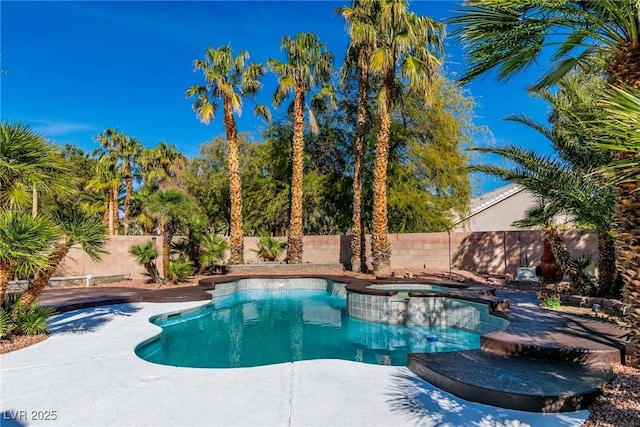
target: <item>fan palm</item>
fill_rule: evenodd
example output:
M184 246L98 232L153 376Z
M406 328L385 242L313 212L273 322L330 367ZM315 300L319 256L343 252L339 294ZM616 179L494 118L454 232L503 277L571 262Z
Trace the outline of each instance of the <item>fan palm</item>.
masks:
M37 215L38 197L38 191L49 191L61 194L69 194L74 190L69 175L69 171L61 157L59 148L54 144L45 140L42 136L35 133L25 124L2 122L0 126L0 208L19 208L32 201L32 215Z
M118 156L123 162L122 170L125 183L124 212L123 217L123 229L125 235L129 234L129 230L131 218L131 204L133 189L133 182L134 178L139 177L138 171L139 167L139 159L143 151L143 146L139 141L131 137L125 137L121 141L117 152Z
M146 203L145 208L148 214L156 220L162 237L163 242L162 246L163 276L166 280L168 276L168 270L170 261L171 243L178 228L191 213L194 209L194 203L190 196L183 192L177 189L167 188L151 194Z
M194 61L194 68L203 72L206 82L205 86L197 85L190 87L186 92L187 97L196 97L193 107L199 120L207 124L214 119L217 106L217 99L221 99L223 107L223 119L226 132L228 151L227 159L229 174L230 212L230 243L231 251L229 264L242 264L244 260L244 239L242 209L242 194L239 156L238 133L234 113L240 115L242 111L242 97L254 98L262 86L260 80L265 72L265 66L255 63L247 64L249 53L244 49L234 58L231 46L227 45L217 49L209 48L206 52L204 61L199 59ZM254 112L270 121L270 112L264 105L256 105Z
M289 224L287 257L289 263L301 263L303 254L303 176L304 154L304 117L306 97L313 90L320 88L320 95L332 93L329 85L333 68L333 55L326 50L326 46L314 33L299 33L293 39L288 36L282 37L281 48L286 52L287 62L281 62L275 59L268 59L268 66L279 76L277 88L273 96L273 103L277 107L292 94L294 98L292 111L293 119L292 164L290 219ZM318 128L313 113L309 108L309 119L312 130Z
M377 104L379 125L376 147L373 177L373 220L372 241L373 271L376 276L388 276L391 272L390 260L391 252L388 236L387 173L389 158L389 144L391 124L391 117L395 105L400 99L404 89L427 97L430 84L430 79L440 62L438 58L442 52L442 39L444 31L443 25L427 17L417 15L408 11L406 0L387 0L378 2L377 18L375 21L376 33L370 36L368 31L363 37L375 37L375 49L370 57L369 63L371 74L380 80Z
M75 209L69 212L58 212L53 215L53 221L60 226L62 233L49 257L47 265L38 269L35 276L22 296L20 300L21 307L25 308L31 305L46 286L57 268L69 252L73 245L80 245L83 251L94 261L99 261L104 252L104 244L108 238L103 224L98 218L89 216L79 209Z
M376 30L376 13L380 3L373 1L354 0L350 7L342 7L337 10L344 18L349 26L350 44L348 48L345 63L342 70L342 78L346 79L350 71L357 71L358 79L357 110L356 114L355 135L353 150L354 167L353 184L353 215L352 219L351 264L353 271L367 271L367 266L365 246L364 219L363 213L364 201L362 196L363 188L363 168L367 113L367 106L369 86L369 59L376 46L375 34Z
M158 255L158 253L153 242L151 240L140 244L131 246L128 252L133 255L138 263L144 266L148 275L153 282L157 283L159 280L157 268L155 264L155 260Z
M4 299L9 281L18 267L24 275L31 275L40 269L50 266L50 254L60 230L49 218L39 216L33 217L23 212L6 210L0 210L0 303Z
M153 190L160 188L166 188L177 185L179 174L184 168L186 161L185 155L179 152L174 144L170 145L163 141L156 146L142 151L140 158L141 170L145 186Z

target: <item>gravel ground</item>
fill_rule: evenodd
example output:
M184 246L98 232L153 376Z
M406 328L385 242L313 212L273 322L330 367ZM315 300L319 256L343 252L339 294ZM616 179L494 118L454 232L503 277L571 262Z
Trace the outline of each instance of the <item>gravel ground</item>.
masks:
M640 427L640 369L627 366L614 365L614 378L604 388L603 393L590 409L590 416L582 427ZM482 276L463 271L396 270L395 277L403 277L410 273L412 277L442 281L454 281L464 283L473 282L501 288L511 288L517 290L534 293L539 290L538 285L524 285L520 284L516 287L509 286L501 278ZM16 350L36 343L46 339L47 335L15 337L12 341L0 341L0 354ZM143 279L134 279L121 282L97 285L101 287L112 287L119 286L150 289L157 288L156 284L148 283ZM365 279L370 278L374 277L366 274L331 270L319 270L312 273L316 275L343 275ZM161 287L176 287L195 286L203 276L198 276L177 284L166 284ZM286 271L292 275L309 275L309 271ZM64 286L70 288L83 286ZM567 309L575 314L576 310Z

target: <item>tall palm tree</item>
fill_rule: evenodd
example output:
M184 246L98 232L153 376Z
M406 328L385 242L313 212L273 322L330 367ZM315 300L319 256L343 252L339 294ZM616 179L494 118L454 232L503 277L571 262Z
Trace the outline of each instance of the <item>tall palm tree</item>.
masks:
M333 55L326 49L326 45L314 33L298 33L293 39L288 36L283 36L280 48L286 52L287 62L281 62L275 59L268 59L268 66L279 76L276 90L273 96L273 103L277 107L292 94L294 98L292 111L293 121L291 199L287 254L288 262L294 264L302 263L303 251L303 178L304 156L304 131L305 123L304 116L307 94L320 87L320 94L330 94L331 90L329 85L333 69ZM316 128L315 120L312 111L308 109L311 128Z
M121 179L121 165L106 155L102 155L96 164L95 176L87 184L87 188L104 194L104 198L101 203L106 203L106 207L103 213L103 221L107 226L109 235L116 235L118 230L119 220L119 199Z
M163 276L166 280L168 276L168 270L170 261L171 243L174 236L179 227L194 210L194 203L190 196L178 189L169 188L160 190L158 192L151 194L144 208L157 222L163 242L162 246Z
M377 107L378 111L379 129L376 144L375 160L373 174L373 222L372 239L373 273L378 277L391 275L391 250L388 237L387 180L391 118L395 104L399 100L404 89L427 96L430 85L430 78L440 64L439 57L443 51L442 39L445 28L435 20L409 12L407 2L403 0L384 0L379 2L379 15L376 21L375 49L370 58L370 71L379 81Z
M0 302L4 300L9 281L17 269L27 275L33 274L38 270L50 265L50 254L60 229L48 218L41 216L33 217L23 212L8 210L0 210Z
M0 208L19 208L25 206L31 201L32 205L32 215L36 216L38 209L38 193L42 191L49 191L61 194L70 194L73 190L72 181L69 176L69 170L60 156L60 148L31 130L27 125L18 123L0 122Z
M194 61L194 68L204 73L206 85L195 85L186 90L186 96L196 98L193 107L198 119L207 124L215 118L218 99L222 100L223 110L223 119L226 132L228 151L227 159L229 174L230 212L230 243L231 251L229 264L244 264L244 238L242 208L242 195L237 126L234 113L240 115L242 111L242 97L255 97L262 86L260 80L265 73L265 67L261 64L255 63L247 64L249 53L244 49L235 57L229 44L215 49L211 48L207 49L204 60L198 59ZM262 105L256 105L254 112L270 121L270 114L268 108Z
M46 266L38 269L33 279L20 299L21 307L27 307L35 302L38 296L46 286L57 268L69 252L72 246L77 244L81 246L84 252L94 261L99 261L104 252L104 244L108 238L103 224L98 218L88 216L79 209L75 209L70 212L58 212L53 215L54 223L60 226L62 234L57 240L50 255Z
M124 213L123 218L123 226L125 236L129 233L131 210L131 203L133 188L133 180L138 174L139 158L143 151L142 143L134 138L125 136L121 141L118 150L118 156L123 162L123 177L125 181Z
M102 147L94 152L99 155L98 172L96 179L102 179L102 181L97 181L92 183L92 187L96 189L101 186L107 191L107 211L105 216L108 220L108 229L110 235L117 235L119 230L119 201L120 187L123 175L122 165L118 161L120 149L126 142L126 135L112 128L108 128L95 138Z
M451 23L462 25L456 32L468 48L467 57L470 68L462 77L462 81L468 81L493 69L497 70L497 79L504 80L535 64L548 63L534 89L549 86L557 82L570 71L576 69L589 69L604 58L605 64L603 70L612 86L640 89L640 2L633 0L618 1L612 0L578 0L541 2L537 0L525 0L497 2L485 2L478 0L468 0L463 3L466 7ZM640 312L640 301L636 296L640 291L640 258L635 255L640 251L640 193L639 189L640 181L636 179L618 184L616 190L616 209L615 230L619 264L623 279L626 299ZM621 161L632 158L636 153L628 151L618 151L615 156ZM640 351L640 329L636 328L634 333Z
M355 70L358 76L358 86L355 137L353 149L354 163L353 188L353 206L352 229L353 235L351 243L351 265L353 271L367 271L367 265L365 245L364 222L363 210L364 206L363 194L363 168L369 86L369 63L370 57L376 47L376 13L380 4L376 1L354 0L350 7L342 7L337 10L344 18L349 26L350 44L348 48L345 63L342 70L342 79L348 78L349 72Z

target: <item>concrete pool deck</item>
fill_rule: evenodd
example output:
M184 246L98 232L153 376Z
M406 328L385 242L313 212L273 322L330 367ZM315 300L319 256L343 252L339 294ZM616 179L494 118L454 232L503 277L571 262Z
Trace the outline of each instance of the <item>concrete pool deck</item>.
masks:
M56 315L50 319L51 337L30 347L0 356L0 426L42 425L47 426L389 426L417 425L430 426L578 426L588 417L588 411L546 414L508 410L462 400L427 383L406 368L363 364L339 360L314 360L252 368L224 369L181 368L151 364L140 359L134 353L135 345L161 331L147 320L153 315L201 305L205 302L143 303L136 302L85 308Z

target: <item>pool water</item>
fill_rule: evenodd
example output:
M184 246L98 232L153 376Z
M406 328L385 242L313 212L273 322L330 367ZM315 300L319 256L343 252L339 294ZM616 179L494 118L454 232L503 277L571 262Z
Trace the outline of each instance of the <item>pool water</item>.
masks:
M218 368L249 367L312 359L340 359L367 363L406 366L408 353L456 351L480 348L480 335L469 331L446 327L393 325L362 321L347 316L346 297L334 295L324 290L302 290L280 289L276 290L243 290L224 297L218 297L209 305L198 311L153 321L164 330L161 335L138 346L135 354L150 362L174 366Z

